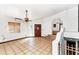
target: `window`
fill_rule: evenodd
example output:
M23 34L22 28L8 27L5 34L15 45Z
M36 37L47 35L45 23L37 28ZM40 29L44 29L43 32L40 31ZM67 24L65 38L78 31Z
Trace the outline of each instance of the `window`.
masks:
M14 33L19 33L20 31L20 23L14 22L8 22L9 30L9 32Z

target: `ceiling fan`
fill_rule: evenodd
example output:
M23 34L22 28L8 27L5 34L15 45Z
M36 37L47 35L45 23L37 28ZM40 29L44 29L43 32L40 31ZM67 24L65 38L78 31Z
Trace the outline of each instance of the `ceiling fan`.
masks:
M26 12L26 17L24 19L25 22L28 22L33 20L29 20L28 15L27 17L28 13L27 15L28 11L27 9Z
M33 20L29 20L28 15L27 17L28 13L27 15L28 11L27 9L26 11L26 18L25 16L24 20L18 17L10 17L9 15L9 17L14 19L17 20L21 20L23 22L28 22Z

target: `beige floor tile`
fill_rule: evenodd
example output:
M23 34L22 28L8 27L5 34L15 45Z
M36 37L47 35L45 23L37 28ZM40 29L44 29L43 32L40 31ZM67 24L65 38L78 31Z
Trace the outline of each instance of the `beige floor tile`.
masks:
M51 39L43 37L37 37L35 38L27 38L19 40L17 40L5 43L0 44L0 55L51 55L52 49L51 51L52 45L51 47L52 43L52 42L54 39ZM53 37L55 38L55 36ZM51 38L52 38L52 37L51 36Z

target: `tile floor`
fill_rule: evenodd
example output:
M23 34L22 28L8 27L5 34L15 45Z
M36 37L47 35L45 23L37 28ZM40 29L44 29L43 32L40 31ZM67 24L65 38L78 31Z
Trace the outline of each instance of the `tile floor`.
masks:
M52 53L51 54L52 50L52 46L51 48L52 40L55 39L55 36L54 36L50 38L48 37L42 37L32 38L28 38L17 40L4 43L0 44L0 55L51 55Z

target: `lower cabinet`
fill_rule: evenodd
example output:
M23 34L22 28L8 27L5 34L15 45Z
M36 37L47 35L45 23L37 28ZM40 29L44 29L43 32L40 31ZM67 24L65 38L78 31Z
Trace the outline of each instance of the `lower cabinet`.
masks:
M65 40L65 55L79 55L79 39L71 38L64 37L66 38L64 38Z

